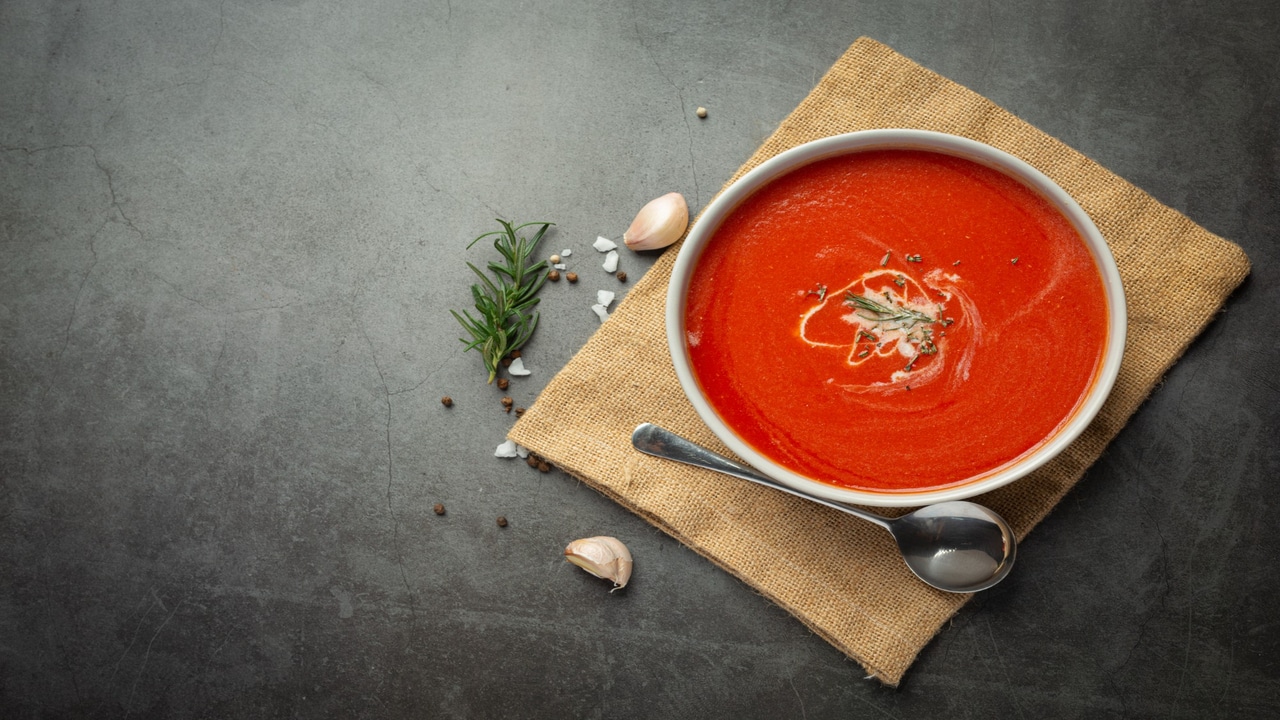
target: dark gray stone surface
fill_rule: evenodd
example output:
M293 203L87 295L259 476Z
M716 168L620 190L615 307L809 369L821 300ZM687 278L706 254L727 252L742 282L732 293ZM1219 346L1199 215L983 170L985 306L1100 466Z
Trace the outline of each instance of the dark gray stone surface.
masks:
M1280 367L1277 213L1280 6L1272 2L941 2L308 2L54 2L0 1L0 714L4 717L1275 717L1280 711L1280 535L1276 533ZM1255 271L1076 490L1030 537L1008 582L977 597L923 653L899 690L885 689L786 613L679 544L560 472L544 474L490 456L510 424L446 310L467 303L466 243L501 217L557 221L548 249L573 248L584 282L544 291L544 322L526 355L535 374L512 385L516 404L526 405L597 327L589 298L607 283L588 244L598 234L617 236L647 199L678 189L698 210L857 36L869 35L997 102L1248 250ZM625 539L638 559L633 586L615 595L559 557L567 540L604 532ZM625 254L622 268L638 277L652 260Z

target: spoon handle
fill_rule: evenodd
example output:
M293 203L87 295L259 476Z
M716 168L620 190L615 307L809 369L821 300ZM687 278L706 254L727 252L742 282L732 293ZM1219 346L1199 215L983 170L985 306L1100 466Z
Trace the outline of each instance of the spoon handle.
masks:
M640 452L722 473L781 491L863 519L889 529L889 519L833 501L811 495L783 485L758 474L747 467L704 448L668 430L649 423L640 424L632 433L632 445Z

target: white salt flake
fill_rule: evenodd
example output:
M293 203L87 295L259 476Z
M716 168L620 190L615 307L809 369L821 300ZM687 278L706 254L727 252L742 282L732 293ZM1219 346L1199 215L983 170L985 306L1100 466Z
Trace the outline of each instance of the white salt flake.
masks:
M617 244L614 242L602 236L598 236L596 240L593 244L593 247L600 252L606 252L614 250L617 248Z
M517 444L511 440L507 440L495 448L495 457L504 458L514 458L518 456Z
M522 459L526 459L530 453L529 449L517 444L516 449L517 456Z
M597 290L597 297L598 303L606 308L610 306L616 296L613 291L601 290Z
M609 273L613 273L617 270L619 258L618 253L614 250L610 250L606 256L603 266L604 270Z
M591 306L592 311L598 316L601 322L603 322L609 318L609 314L605 306L600 304L596 304Z
M513 359L510 365L507 369L508 373L513 376L527 376L531 374L531 370L524 367L523 358L518 357L518 358Z
M560 253L562 257L567 257L571 255L572 254L572 250L567 248L563 250Z
M567 264L563 263L557 263L553 265L554 269L559 270L567 270Z

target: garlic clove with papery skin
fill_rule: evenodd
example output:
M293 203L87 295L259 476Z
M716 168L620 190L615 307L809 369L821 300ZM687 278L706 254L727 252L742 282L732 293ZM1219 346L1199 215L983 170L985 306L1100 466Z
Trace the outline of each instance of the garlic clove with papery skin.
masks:
M689 222L689 211L685 199L680 193L672 192L651 201L641 209L623 236L624 243L632 250L648 250L664 248L674 243L684 234Z
M613 591L625 587L631 575L633 563L631 555L625 545L615 538L607 536L597 536L573 541L566 547L564 552L566 559L596 577L611 580L614 584Z

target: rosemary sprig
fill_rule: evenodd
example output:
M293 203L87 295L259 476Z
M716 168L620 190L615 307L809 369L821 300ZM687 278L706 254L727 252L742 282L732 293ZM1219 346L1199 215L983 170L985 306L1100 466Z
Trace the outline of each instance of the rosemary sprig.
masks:
M901 306L891 307L862 296L847 292L845 298L845 303L856 309L860 317L877 322L891 322L895 323L904 330L909 330L921 323L927 324L938 323L937 319L923 313Z
M502 229L480 235L467 245L468 249L483 238L494 237L494 247L502 257L502 262L489 262L487 267L496 277L496 282L470 262L466 263L481 282L470 287L479 320L465 310L461 313L450 311L472 338L460 338L468 351L479 348L488 373L488 382L492 383L503 358L526 343L538 325L539 313L531 309L540 301L535 295L546 281L546 261L529 264L529 259L552 223L525 223L517 226L498 218ZM530 240L518 235L518 231L533 225L542 225Z

